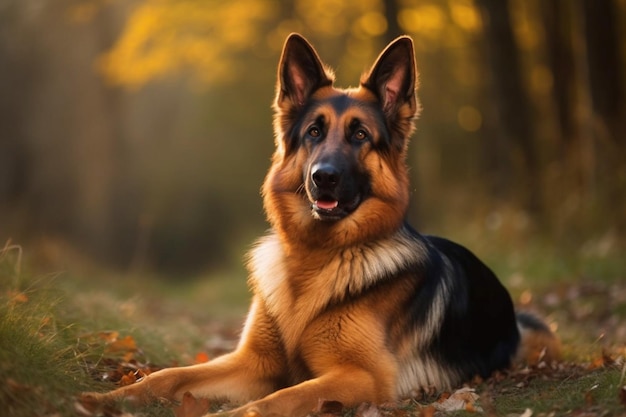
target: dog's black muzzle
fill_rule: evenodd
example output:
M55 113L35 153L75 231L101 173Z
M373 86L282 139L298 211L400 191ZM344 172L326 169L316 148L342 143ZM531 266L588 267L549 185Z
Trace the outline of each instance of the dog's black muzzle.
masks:
M312 165L308 179L307 190L312 204L313 216L321 220L335 221L344 218L356 209L362 200L361 194L353 173L346 169L345 164L333 162L319 162Z

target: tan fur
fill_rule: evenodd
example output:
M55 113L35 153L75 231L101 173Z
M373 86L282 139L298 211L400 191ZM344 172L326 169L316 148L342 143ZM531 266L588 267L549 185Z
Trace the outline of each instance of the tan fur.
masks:
M522 337L522 341L516 360L533 366L543 362L549 363L561 359L562 350L561 341L553 332L548 331L535 330L531 331L520 327L520 332Z
M449 388L460 379L456 370L430 356L427 346L438 335L447 305L451 302L452 275L443 273L421 324L411 323L405 308L418 292L424 277L408 267L427 259L425 243L409 233L403 224L409 201L408 171L405 162L408 141L419 106L414 93L417 81L411 40L402 37L383 52L370 73L364 75L359 88L343 90L332 87L333 76L304 39L293 34L286 43L279 68L274 121L276 148L262 190L264 205L271 228L250 253L248 264L253 299L239 344L234 352L204 364L155 372L137 383L106 394L91 394L99 400L131 398L141 401L158 399L181 400L186 391L198 396L224 398L246 404L228 413L233 415L304 416L324 400L335 400L348 406L366 402L387 402L430 387ZM350 152L369 179L367 196L352 213L336 221L321 221L312 210L313 197L303 180L303 173L318 152ZM323 143L316 147L305 141L295 146L288 135L306 136L306 128L320 118L324 120L329 131ZM346 130L356 120L370 135L371 141L354 146L345 144ZM334 98L350 100L351 105L339 111L331 104ZM301 111L309 100L319 104L311 114ZM299 117L306 118L300 125L296 123ZM388 143L380 143L385 133Z
M311 216L309 203L299 191L302 186L302 167L308 155L302 151L287 157L280 147L275 152L272 165L263 186L264 202L269 221L280 234L285 245L295 245L298 249L324 246L329 244L335 246L346 246L387 236L399 229L404 219L409 200L409 184L407 168L404 164L406 149L385 158L366 145L362 151L362 163L371 172L374 194L362 204L362 207L345 221L334 224L320 223ZM313 99L346 93L350 96L366 102L376 100L370 92L362 87L355 90L343 90L327 87L315 93ZM366 120L373 117L360 108L340 115L333 125L343 126L345 120L356 116ZM406 126L403 136L409 136L413 129L411 123ZM334 112L329 108L327 113L335 117ZM284 118L279 111L277 120ZM412 116L406 116L407 120L412 120ZM370 123L375 128L375 122Z

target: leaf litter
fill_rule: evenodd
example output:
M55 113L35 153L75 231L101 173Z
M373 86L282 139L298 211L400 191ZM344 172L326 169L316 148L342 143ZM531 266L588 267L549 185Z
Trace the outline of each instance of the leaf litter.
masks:
M341 417L345 416L372 417L444 416L462 412L493 417L499 416L493 404L493 398L521 393L536 380L559 383L580 378L602 369L617 369L623 372L615 397L624 409L622 415L626 416L626 387L623 375L626 371L626 348L610 350L604 349L587 363L563 362L540 362L535 366L520 365L507 371L497 372L487 379L476 378L464 387L452 392L423 392L410 399L386 404L376 405L365 403L351 409L336 401L321 401L311 415L317 417ZM92 377L120 386L131 384L164 367L149 362L132 336L113 331L89 334L82 337L89 344L98 343L104 345L104 353L100 361L92 366ZM194 397L191 393L186 393L180 403L170 405L175 417L199 417L204 415L213 407L229 407L229 404L214 404L207 399ZM85 417L132 417L133 415L109 405L103 407L82 399L77 401L76 410L79 415ZM596 397L597 385L592 385L582 393L583 409L568 414L580 417L602 417L606 415ZM509 414L505 417L529 417L533 415L553 416L560 413L536 414L528 407L519 414ZM193 358L193 363L203 363L209 361L212 355L207 352L198 352ZM223 347L216 347L216 356L223 351ZM168 364L175 367L179 364Z
M587 362L541 362L534 366L518 366L505 372L497 372L485 381L477 377L466 386L456 391L439 393L427 392L416 394L415 398L392 403L377 405L365 403L349 409L337 401L322 401L312 415L318 417L343 417L347 416L370 417L445 416L463 412L491 417L500 416L493 404L493 398L521 394L536 380L552 382L556 385L565 381L579 379L598 371L609 369L617 370L621 375L615 394L616 403L622 406L622 413L607 413L597 396L599 386L595 383L580 393L582 407L576 410L569 410L565 413L558 409L554 412L536 414L530 407L519 414L506 414L505 417L518 417L568 415L579 417L602 417L610 415L626 416L626 347L610 349L603 349ZM163 366L150 362L132 335L123 335L116 331L105 331L81 335L81 344L101 346L102 356L92 363L87 362L93 378L111 384L111 388L132 384L144 377L167 366L179 366L174 362ZM191 393L187 393L179 404L166 404L177 417L200 417L216 407L228 408L230 404L215 404L204 398L195 398ZM94 404L84 397L75 402L75 413L82 417L135 417L146 413L132 414L115 405ZM229 331L222 346L213 343L211 352L201 351L190 357L190 363L203 363L218 355L231 345L233 333ZM36 395L39 388L22 384L13 380L7 380L7 387L13 394Z
M417 393L414 398L387 404L364 404L349 408L336 401L321 401L311 415L325 417L369 417L446 416L460 413L482 415L489 417L550 417L560 415L572 415L576 417L602 417L610 415L626 417L626 385L623 377L626 372L626 346L624 338L626 325L615 312L625 310L626 290L615 284L574 284L552 287L543 297L522 296L523 308L547 313L540 316L548 316L563 323L576 323L575 326L563 325L562 329L577 328L597 339L583 360L580 355L572 361L550 362L540 361L534 366L520 365L504 372L497 372L486 380L476 378L465 386L453 392L430 392ZM92 378L119 386L134 383L149 374L165 367L181 365L177 363L155 364L150 362L134 338L113 331L83 335L83 342L103 346L103 356L90 366ZM536 390L535 382L548 383L550 387L557 387L608 370L620 372L622 377L617 386L613 387L614 405L623 408L618 412L614 407L607 411L600 393L602 387L594 383L581 390L578 385L574 394L579 396L579 407L573 410L559 408L559 398L554 398L555 405L551 411L522 406L515 414L498 412L497 405L502 398L516 398ZM184 364L203 363L233 348L237 332L230 328L205 324L206 333L210 335L205 344L205 350L184 355ZM227 409L232 405L215 402L186 393L181 402L169 405L176 417L201 417L210 410ZM85 417L127 417L132 415L111 407L104 409L82 404L84 410L78 414ZM607 333L612 341L612 346L606 347ZM554 392L535 393L538 396L554 395ZM571 347L580 350L580 346Z

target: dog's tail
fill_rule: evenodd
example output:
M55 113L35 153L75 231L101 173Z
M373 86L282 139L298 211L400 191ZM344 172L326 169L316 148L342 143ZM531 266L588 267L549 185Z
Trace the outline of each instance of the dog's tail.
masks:
M548 363L555 360L559 360L561 355L561 342L557 335L549 328L547 324L532 314L521 312L517 314L517 322L521 337L520 347L516 358L531 365L536 365L542 361Z

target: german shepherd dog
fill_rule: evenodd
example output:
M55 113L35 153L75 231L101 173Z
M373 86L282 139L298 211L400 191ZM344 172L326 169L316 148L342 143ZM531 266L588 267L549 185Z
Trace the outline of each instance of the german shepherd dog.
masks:
M478 375L487 378L493 371L509 367L516 356L532 343L550 359L558 353L558 340L542 322L528 315L516 315L509 294L489 268L464 247L442 238L420 235L405 222L409 199L409 179L405 163L408 142L420 107L416 98L417 77L412 39L402 36L388 45L355 89L335 89L332 72L322 63L313 47L299 34L291 34L286 41L280 62L274 107L275 153L261 192L271 231L259 240L249 257L250 284L254 297L236 350L205 364L160 370L132 385L94 396L101 400L132 398L142 401L161 398L180 400L186 392L202 397L217 397L247 404L228 413L233 415L302 416L314 410L321 400L335 400L349 407L364 402L379 403L392 401L423 390L451 388Z

